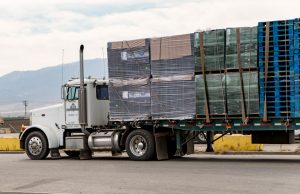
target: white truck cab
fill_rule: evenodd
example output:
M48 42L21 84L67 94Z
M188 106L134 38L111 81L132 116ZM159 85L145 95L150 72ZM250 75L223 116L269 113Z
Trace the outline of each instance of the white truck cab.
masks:
M79 103L78 101L79 97L80 79L73 79L66 83L62 88L62 95L63 103L32 110L30 116L31 125L26 128L20 135L20 145L32 159L40 159L49 153L49 149L53 149L66 148L66 143L69 143L65 138L73 132L80 133L79 112ZM109 113L108 81L108 80L93 79L89 78L90 79L84 79L84 86L86 90L86 95L87 101L86 105L87 121L86 128L87 130L91 129L95 130L104 128L108 125ZM46 152L42 153L43 147L44 146L48 148ZM45 140L44 145L43 146L43 140Z

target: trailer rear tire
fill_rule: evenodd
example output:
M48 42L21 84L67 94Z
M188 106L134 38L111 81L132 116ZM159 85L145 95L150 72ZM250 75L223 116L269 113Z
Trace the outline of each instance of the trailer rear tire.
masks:
M66 155L67 155L72 158L78 158L80 154L80 151L64 151Z
M206 144L207 143L206 138L206 132L199 132L196 137L196 141L201 144Z
M38 131L33 131L35 132L32 132L26 137L25 142L25 151L29 158L33 160L40 160L45 159L48 155L50 151L50 150L48 147L48 142L46 137L42 132Z
M155 140L153 134L146 130L142 129L137 129L139 130L134 130L127 136L125 147L126 147L126 151L131 160L142 161L150 160L154 158L156 154L155 149Z

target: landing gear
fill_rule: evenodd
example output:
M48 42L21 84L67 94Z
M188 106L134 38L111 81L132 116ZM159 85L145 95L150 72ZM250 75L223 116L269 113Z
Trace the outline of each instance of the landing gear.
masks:
M206 141L207 145L206 152L214 152L213 145L212 147L213 143L212 145L214 133L211 131L207 131L206 136Z

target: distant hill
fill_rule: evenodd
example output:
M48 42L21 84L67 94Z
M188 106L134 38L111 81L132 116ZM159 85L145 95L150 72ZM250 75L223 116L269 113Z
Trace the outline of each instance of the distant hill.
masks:
M28 109L30 109L42 106L60 102L61 100L62 71L63 73L63 83L73 77L79 77L79 62L74 62L72 63L64 64L63 68L61 65L50 67L45 68L33 71L15 71L0 77L0 115L4 115L4 116L10 112L15 116L14 112L15 113L23 111L24 107L22 103L23 99L28 101ZM100 59L92 59L90 60L85 60L84 65L84 71L85 77L90 76L96 78L100 78L107 77L108 73L107 72L106 60Z

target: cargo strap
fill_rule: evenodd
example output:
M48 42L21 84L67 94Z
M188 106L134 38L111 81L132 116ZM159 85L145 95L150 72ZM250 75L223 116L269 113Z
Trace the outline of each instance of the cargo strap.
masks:
M210 123L210 118L209 101L208 95L207 82L206 77L205 60L205 56L203 40L203 32L201 32L199 33L199 37L200 55L200 61L203 78L204 84L204 89L205 95L204 93L205 99L205 113L206 123Z
M243 76L243 71L241 61L240 41L240 28L238 28L236 29L236 33L237 51L237 61L239 69L240 83L240 85L241 105L242 121L245 123L247 123L247 117L245 101L244 89Z
M268 121L267 108L267 101L266 90L268 78L268 71L269 55L269 39L270 23L268 22L266 22L265 40L265 63L264 82L264 109L263 122L267 122Z
M221 81L222 95L223 102L224 112L224 121L227 122L228 122L227 118L228 114L227 102L226 87L226 74L221 71L224 69L224 66L221 66L221 64L219 61L219 74L224 76L225 80L223 84L223 81ZM216 41L218 45L219 43L218 37L219 39L219 37L216 33ZM217 53L219 53L219 46L217 46ZM223 63L222 63L223 65L225 64Z

